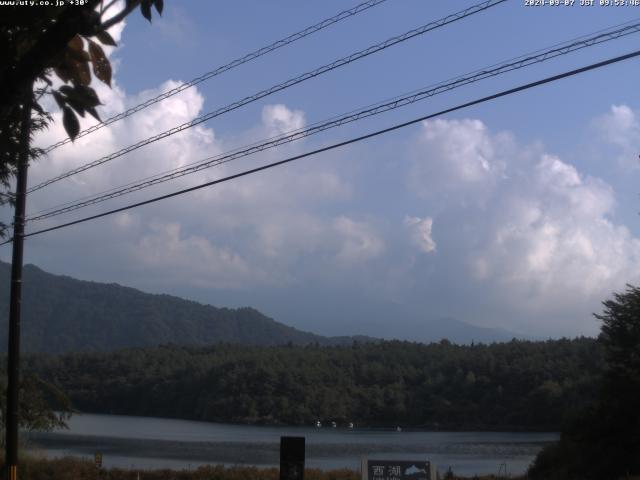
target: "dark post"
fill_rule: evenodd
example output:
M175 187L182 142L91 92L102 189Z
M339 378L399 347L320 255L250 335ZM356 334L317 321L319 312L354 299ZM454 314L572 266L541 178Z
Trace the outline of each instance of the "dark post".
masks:
M281 437L280 452L280 480L303 480L304 476L305 450L305 437Z
M22 121L20 135L20 149L17 168L12 261L10 303L8 345L8 375L6 421L6 441L5 445L6 479L11 480L17 480L19 410L18 400L19 386L20 328L23 252L27 175L29 157L32 87L31 83L26 90L22 107Z

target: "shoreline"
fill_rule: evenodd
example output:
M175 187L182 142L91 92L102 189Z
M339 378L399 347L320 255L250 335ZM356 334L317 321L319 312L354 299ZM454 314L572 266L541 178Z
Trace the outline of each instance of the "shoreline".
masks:
M270 468L279 466L279 441L185 441L108 437L96 435L78 435L66 433L31 434L29 448L52 460L69 455L91 460L96 452L104 456L104 466L111 468L127 468L135 466L140 469L156 469L168 468L176 470L215 464L234 466ZM496 473L500 464L507 463L511 472L523 474L534 457L549 442L476 442L452 443L446 440L428 443L405 443L400 445L365 442L356 444L342 443L315 443L308 441L305 450L307 467L325 471L345 468L354 470L358 468L362 455L377 458L396 458L400 459L423 458L431 460L443 471L450 465L465 475Z
M113 417L134 417L150 419L204 423L228 426L251 427L300 428L315 428L319 430L340 431L356 430L361 431L382 432L395 431L399 426L405 432L444 433L475 433L479 432L496 433L529 433L556 434L560 432L560 427L555 428L551 425L531 427L519 425L498 427L494 425L490 426L484 426L479 424L473 425L442 424L434 425L420 425L406 424L401 422L393 424L380 424L354 423L354 428L347 428L347 422L339 423L337 427L330 426L330 421L323 421L323 427L316 427L314 422L295 424L274 421L266 422L259 422L224 420L210 420L193 418L149 415L134 413L118 413L91 411L73 411L71 416L96 415L101 415Z
M361 457L367 454L370 458L427 459L446 469L450 466L464 475L497 473L499 464L507 463L510 471L517 474L524 473L539 451L546 445L559 439L557 433L487 432L442 432L404 431L302 427L249 426L143 417L86 414L74 416L69 423L70 429L51 432L33 432L28 436L30 447L53 459L71 455L91 460L96 452L104 455L104 467L170 468L175 469L212 464L270 467L279 465L279 445L281 436L304 436L306 440L306 466L324 471L345 468L358 469Z

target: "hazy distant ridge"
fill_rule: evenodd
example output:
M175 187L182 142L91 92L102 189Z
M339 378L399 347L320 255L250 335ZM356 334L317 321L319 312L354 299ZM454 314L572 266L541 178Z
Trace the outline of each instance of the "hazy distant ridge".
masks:
M171 343L182 345L200 346L223 342L251 345L307 344L316 342L322 345L352 343L354 339L364 340L368 337L325 337L296 329L275 321L252 308L229 309L210 306L168 295L157 295L118 285L84 281L48 273L32 265L26 265L24 271L22 337L24 351L56 353L75 351L108 351L126 347L149 346ZM0 273L4 287L0 293L0 351L5 351L8 312L10 265L0 261Z
M328 337L297 329L276 321L253 308L219 308L164 294L151 294L119 285L77 280L71 277L50 274L33 265L26 265L24 269L22 343L23 349L28 352L59 353L77 351L110 351L121 348L154 346L171 343L179 345L202 346L223 342L247 345L281 345L290 343L300 345L315 343L322 345L337 345L350 344L354 341L376 341L373 337L364 335ZM408 337L404 331L396 331L393 337L421 342L438 341L443 338L459 343L507 341L520 336L505 330L479 327L451 318L437 320L413 316L384 304L367 305L363 302L356 305L362 308L359 317L392 324L401 317L411 331L420 333ZM0 261L0 275L2 288L0 292L0 351L6 351L6 342L9 295L10 265ZM350 323L342 309L337 311L330 304L323 313L314 308L302 314L319 326L329 321L341 319L345 324Z

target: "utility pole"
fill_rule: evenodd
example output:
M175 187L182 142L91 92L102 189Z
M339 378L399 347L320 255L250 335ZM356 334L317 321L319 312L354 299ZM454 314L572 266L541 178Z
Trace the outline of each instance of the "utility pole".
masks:
M14 223L11 281L8 344L8 363L7 367L8 377L6 415L5 465L7 480L17 480L18 447L19 407L19 372L20 350L20 327L24 233L26 198L27 175L30 146L30 133L33 83L30 82L24 93L20 131L20 147L17 166Z

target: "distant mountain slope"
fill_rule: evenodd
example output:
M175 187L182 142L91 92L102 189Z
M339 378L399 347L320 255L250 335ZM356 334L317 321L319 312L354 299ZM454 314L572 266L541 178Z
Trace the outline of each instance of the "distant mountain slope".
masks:
M507 342L515 338L522 339L535 340L532 338L500 328L494 328L482 327L474 325L450 317L429 321L424 323L424 336L415 339L422 342L435 341L444 338L458 344Z
M355 339L367 341L367 337L324 337L290 327L276 321L251 308L227 309L205 305L168 295L155 295L119 285L82 281L69 277L50 274L32 265L25 265L24 272L22 333L22 347L25 351L55 353L78 351L108 351L126 347L154 346L168 344L201 346L221 342L255 345L306 344L317 342L322 345L351 343ZM0 261L0 351L6 351L7 322L8 318L10 265Z
M515 338L520 339L537 340L532 336L504 329L481 326L458 319L435 314L428 309L418 308L411 309L401 303L392 301L381 297L367 296L343 290L324 290L323 298L331 298L330 302L324 301L308 289L299 287L285 292L270 292L268 298L255 293L251 298L254 306L287 324L295 324L299 328L313 331L320 324L325 332L341 332L347 324L352 332L364 332L368 335L379 338L405 340L424 343L437 342L444 338L458 344L504 342ZM230 294L226 298L232 303L238 305L239 299Z
M319 306L310 301L303 318L297 318L308 327L338 322L371 335L328 337L297 329L276 321L253 308L218 308L173 296L152 294L119 285L77 280L71 277L50 274L33 265L24 265L22 348L27 352L60 353L76 351L108 351L129 347L150 347L171 343L178 345L201 346L222 342L250 345L273 345L292 344L349 345L355 340L362 342L377 341L372 336L424 342L437 342L444 337L457 344L501 342L524 336L504 330L476 326L453 318L433 318L404 310L399 305L362 299L348 299ZM9 296L10 265L0 261L0 352L6 351L6 343ZM389 319L402 319L403 329L393 329L394 322ZM283 315L293 322L296 316Z

